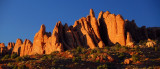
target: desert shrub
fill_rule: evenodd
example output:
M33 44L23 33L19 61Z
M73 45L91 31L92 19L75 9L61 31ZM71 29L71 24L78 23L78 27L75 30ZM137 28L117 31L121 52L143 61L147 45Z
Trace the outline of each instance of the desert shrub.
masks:
M22 57L18 57L14 60L18 61L16 62L23 61L23 58Z
M97 48L97 53L102 53L102 50L98 49Z
M56 64L56 60L53 60L52 63L52 65L55 65Z
M52 59L54 57L51 55L47 55L47 57L48 59Z
M96 53L95 55L94 53L93 58L96 59L98 55Z
M12 55L11 53L11 59L16 59L14 58L18 57L17 53L13 53Z
M135 62L139 60L139 56L137 54L133 54L132 56L133 62Z
M13 68L13 64L9 62L7 65L9 68Z
M96 59L96 63L99 63L100 62L99 58L97 61Z
M45 55L41 58L41 60L45 60L49 58Z
M121 47L121 45L117 42L114 47L115 47L115 50L118 51Z
M146 45L147 41L148 40L142 40L138 43L141 45Z
M81 53L82 51L82 49L79 45L77 48L78 53Z
M118 58L121 60L125 58L125 53L119 53Z
M19 67L15 65L14 65L12 69L17 69Z
M50 54L53 55L55 55L60 52L58 51L54 51Z
M110 47L106 46L106 47L103 48L109 50L110 50Z
M140 48L137 44L135 47L135 51L140 51Z
M3 60L11 58L10 57L10 55L9 54L5 55L2 59Z
M122 52L126 52L128 49L128 47L124 46L121 48Z
M158 47L156 46L154 47L155 51L158 51Z
M30 60L30 56L26 55L24 57L23 55L23 60L28 61L26 60Z
M72 59L72 63L73 62L81 61L81 57L73 57Z
M96 53L98 51L96 49L92 49L91 52L91 54Z
M97 69L108 69L108 65L104 64L105 65L101 65L97 66Z
M27 65L21 65L17 67L19 68L17 69L29 69L29 68L25 66Z

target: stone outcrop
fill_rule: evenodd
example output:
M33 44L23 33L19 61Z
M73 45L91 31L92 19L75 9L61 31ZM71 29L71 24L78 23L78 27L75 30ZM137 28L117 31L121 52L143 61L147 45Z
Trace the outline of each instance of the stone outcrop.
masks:
M35 34L33 44L32 54L45 54L45 50L44 52L45 48L45 45L47 41L49 36L50 36L50 33L48 33L47 34L46 29L44 24L42 24L40 30Z
M15 43L13 42L9 42L7 47L8 53L12 53L13 47L14 49Z
M21 39L17 39L14 47L12 51L12 53L18 53L16 54L20 55L20 51L22 43L23 43Z
M31 41L27 39L26 38L21 47L20 53L20 56L31 55L32 51L32 46L33 46Z
M0 55L8 54L7 53L8 50L7 49L7 46L6 48L4 43L0 43Z
M63 27L61 23L62 22L58 22L55 27L54 26L53 32L51 36L52 37L49 37L47 44L46 42L45 53L48 54L49 54L55 51L63 51L63 44L59 42L63 41L59 39L62 39L59 37L62 37L62 27Z
M122 15L117 15L117 16L114 14L110 14L109 12L105 12L107 13L104 13L103 18L104 16L104 21L107 28L107 33L109 33L105 35L108 35L108 40L109 44L115 44L117 42L121 44L121 45L125 45L125 23L122 17L120 16Z
M126 46L131 47L135 46L134 45L132 37L130 33L128 31L127 33L127 37L126 42Z
M59 52L67 50L73 49L79 46L87 48L94 49L97 47L102 48L108 45L113 45L117 43L118 43L123 46L133 47L134 45L133 41L134 42L138 43L141 40L145 40L149 39L147 38L160 40L160 28L156 27L151 28L147 28L144 26L140 27L140 28L136 25L134 20L130 21L126 19L125 21L122 16L119 13L118 15L112 14L108 11L104 12L102 10L99 14L98 18L96 19L93 9L90 9L90 12L88 16L87 17L83 17L78 20L76 20L73 26L68 26L67 24L63 25L60 21L56 23L56 24L51 35L51 32L46 32L45 24L44 26L42 23L40 30L35 34L34 38L33 43L27 39L22 43L23 42L19 39L18 38L15 44L15 46L13 43L9 43L7 49L3 43L0 43L0 48L1 52L5 51L5 49L12 50L12 53L16 53L21 56L27 55L42 54L49 54L55 51L59 51ZM128 59L127 62L126 64L128 64ZM13 51L12 49L13 47Z

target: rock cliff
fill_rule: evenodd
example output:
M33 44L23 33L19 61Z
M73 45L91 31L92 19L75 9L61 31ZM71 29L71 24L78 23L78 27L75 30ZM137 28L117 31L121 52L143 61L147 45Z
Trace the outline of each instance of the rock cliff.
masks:
M87 48L94 49L97 47L102 48L109 45L113 45L117 43L118 43L123 46L133 47L134 46L134 42L138 43L141 40L145 40L149 39L147 38L160 40L160 28L156 27L152 28L147 28L144 26L140 27L140 28L136 25L134 20L130 21L126 19L125 21L122 16L119 13L118 15L112 14L108 11L104 12L102 10L99 14L97 20L96 18L93 9L90 9L89 15L87 17L83 17L78 20L76 20L73 26L69 26L66 24L63 25L60 21L56 23L56 24L51 35L51 32L46 32L46 29L44 24L41 25L40 30L34 35L33 45L31 41L27 39L23 42L19 39L17 39L16 43L9 43L7 47L9 49L8 50L12 50L12 53L16 53L21 56L27 55L42 54L49 54L55 51L59 51L59 52L67 50L73 49L79 46ZM5 52L7 50L5 46L4 43L0 43L0 47L1 53ZM13 51L12 49L13 47Z

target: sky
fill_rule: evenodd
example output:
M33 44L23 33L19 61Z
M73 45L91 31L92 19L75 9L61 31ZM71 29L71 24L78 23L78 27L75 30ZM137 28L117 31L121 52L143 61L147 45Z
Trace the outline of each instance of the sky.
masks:
M0 43L5 43L6 47L9 41L10 42L16 42L16 39L19 38L23 40L28 39L32 41L33 43L34 35L39 31L41 24L45 24L47 33L48 32L52 32L56 23L56 22L61 21L63 25L64 24L66 23L69 25L73 25L75 21L80 19L81 17L85 17L89 15L89 11L92 7L95 13L95 16L98 17L99 12L102 11L108 11L117 15L117 14L121 14L122 15L124 19L132 20L134 19L137 25L140 27L144 25L147 27L160 27L160 0L0 0Z

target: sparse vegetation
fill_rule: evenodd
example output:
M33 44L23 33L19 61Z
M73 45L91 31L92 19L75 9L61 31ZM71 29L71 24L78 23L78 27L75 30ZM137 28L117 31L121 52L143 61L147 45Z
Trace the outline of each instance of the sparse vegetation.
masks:
M52 54L42 55L38 54L29 56L28 55L21 57L16 54L8 55L4 55L2 58L1 63L7 65L4 65L1 67L13 69L28 68L35 69L54 68L58 69L59 68L65 69L76 68L88 68L92 69L96 68L99 69L103 69L114 68L114 69L118 67L119 68L139 68L141 65L142 67L141 68L156 68L158 67L160 63L159 64L160 57L158 56L160 53L159 49L159 45L152 47L147 47L145 48L139 45L135 45L134 48L130 48L125 46L122 46L117 43L113 46L109 46L102 48L89 49L83 48L80 46L79 46L75 49L68 50L63 52L57 52L57 51L50 53ZM129 64L126 65L124 61L127 59L129 63ZM144 65L148 65L147 66L143 66ZM136 65L139 64L139 66ZM133 66L130 66L131 65ZM153 66L154 65L156 66Z
M18 62L23 61L23 58L21 57L17 57L15 60Z
M11 53L11 59L16 59L14 58L18 57L17 53L13 53L12 55Z
M9 54L5 55L2 59L3 60L11 58L10 57L10 55Z

